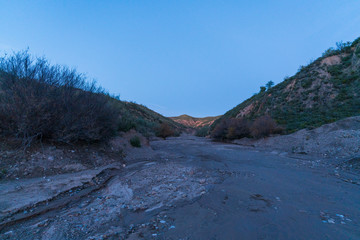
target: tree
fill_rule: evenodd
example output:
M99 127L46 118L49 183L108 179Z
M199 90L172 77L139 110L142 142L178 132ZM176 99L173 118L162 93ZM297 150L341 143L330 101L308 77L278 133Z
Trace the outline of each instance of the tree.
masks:
M273 81L269 81L266 83L266 87L268 91L274 84L274 82Z
M260 93L265 92L266 91L266 87L262 86L260 88Z
M351 42L348 42L350 41L344 43L343 41L339 41L341 42L336 42L337 50L338 50L342 51L351 46Z

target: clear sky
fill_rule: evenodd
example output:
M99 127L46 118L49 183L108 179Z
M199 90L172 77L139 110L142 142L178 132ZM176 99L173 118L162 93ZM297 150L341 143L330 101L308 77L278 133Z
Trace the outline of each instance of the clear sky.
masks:
M332 46L338 41L351 41L360 36L360 0L311 0L291 1L287 0L217 1L155 1L104 1L60 1L0 0L0 53L22 50L29 47L31 53L37 56L45 56L53 63L65 64L87 74L90 78L94 78L112 94L120 94L121 99L141 103L166 116L185 114L196 116L220 115L254 94L269 80L279 83L287 76L293 75L299 67L320 56L324 50Z

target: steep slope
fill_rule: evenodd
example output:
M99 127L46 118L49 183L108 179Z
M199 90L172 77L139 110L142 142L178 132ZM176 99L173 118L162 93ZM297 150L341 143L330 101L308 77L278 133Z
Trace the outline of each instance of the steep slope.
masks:
M192 117L188 115L184 114L176 117L170 117L172 120L185 126L193 128L201 128L206 126L210 126L214 121L220 117L221 116L210 117L198 118Z
M302 66L294 76L287 78L282 82L266 91L261 92L253 96L226 113L211 126L212 130L222 119L235 118L242 118L255 119L260 116L265 115L269 115L273 118L289 132L293 132L297 130L309 127L315 127L347 117L360 115L360 37L352 43L339 44L337 49L329 49L322 56L307 66Z

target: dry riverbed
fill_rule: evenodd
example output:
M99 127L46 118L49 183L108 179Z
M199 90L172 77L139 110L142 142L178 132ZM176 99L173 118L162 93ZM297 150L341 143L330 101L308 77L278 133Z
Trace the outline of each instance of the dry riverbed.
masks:
M2 193L0 199L0 239L242 239L360 239L360 206L359 175L355 172L339 167L339 160L326 159L283 152L267 152L241 146L211 142L211 140L184 135L184 137L153 141L147 146L128 154L124 162L113 162L106 166L84 171L37 178L2 181L0 187Z

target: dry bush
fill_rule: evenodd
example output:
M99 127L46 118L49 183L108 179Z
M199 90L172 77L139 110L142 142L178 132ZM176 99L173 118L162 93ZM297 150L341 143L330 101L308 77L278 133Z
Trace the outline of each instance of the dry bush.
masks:
M224 140L228 139L230 140L237 139L250 136L250 124L248 120L243 118L238 119L236 118L233 118L229 119L223 119L219 124L218 123L214 129L211 133L211 137L218 140Z
M282 128L278 126L276 122L270 116L266 115L256 119L253 123L251 127L251 136L255 138L259 138L268 136L272 134L280 133L282 132Z
M117 115L109 101L109 97L105 94L101 88L96 87L95 83L90 84L86 81L86 77L66 67L56 65L52 66L45 59L41 58L33 59L26 50L1 59L0 64L0 127L2 135L14 136L23 140L24 145L28 145L34 140L48 140L54 142L61 142L68 143L80 141L91 142L104 140L113 134L117 119Z
M173 136L175 135L175 131L167 124L166 123L163 123L157 128L156 135L157 136L162 138L165 139L168 137Z
M217 140L225 140L227 135L228 129L228 121L227 119L223 119L222 121L218 123L212 131L211 133L211 137Z
M245 137L249 137L250 135L250 127L249 122L247 119L241 118L239 119L235 118L231 118L233 119L229 119L227 123L228 128L226 136L227 139L231 139L231 140L235 139L239 139Z

